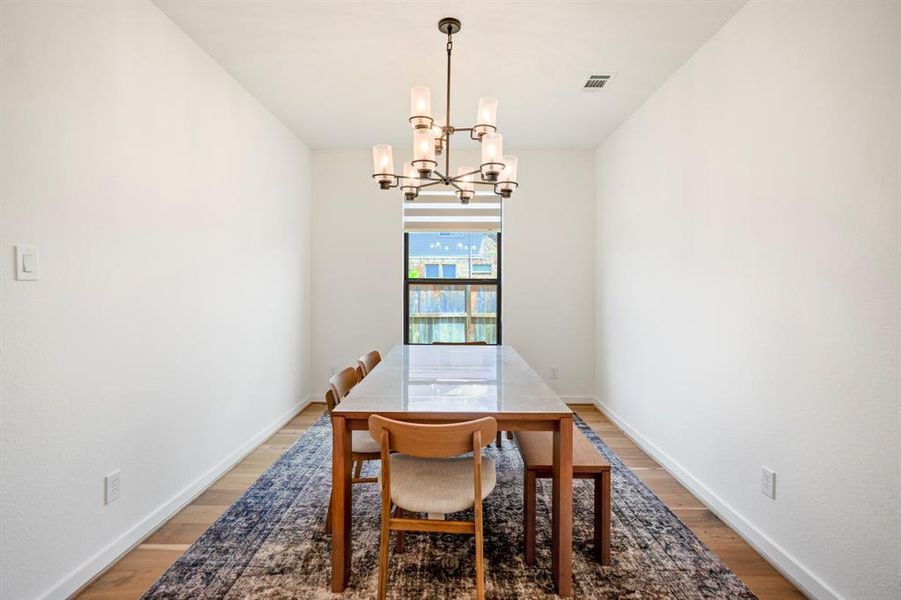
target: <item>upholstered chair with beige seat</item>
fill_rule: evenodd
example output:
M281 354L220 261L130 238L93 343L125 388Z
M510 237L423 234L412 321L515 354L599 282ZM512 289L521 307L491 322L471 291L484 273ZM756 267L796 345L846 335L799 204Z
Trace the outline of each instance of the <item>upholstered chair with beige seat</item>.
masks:
M475 535L475 578L477 599L483 599L485 591L483 543L483 519L482 502L494 489L496 481L495 465L492 459L481 455L481 451L496 434L498 423L491 417L460 423L433 425L400 422L373 414L369 419L369 433L379 441L382 463L381 477L382 503L378 599L384 599L387 594L390 532L417 531ZM474 507L474 521L416 518L417 514L449 514L459 512ZM397 506L397 513L392 515L392 506ZM459 456L470 451L473 456Z
M379 479L374 477L362 477L362 468L365 461L372 460L380 460L380 446L367 431L352 431L352 450L351 455L353 467L352 483L375 483ZM360 380L358 372L356 368L349 367L332 376L329 381L329 389L326 393L325 398L327 407L330 413ZM331 531L331 498L330 500L326 520L325 529L327 533Z

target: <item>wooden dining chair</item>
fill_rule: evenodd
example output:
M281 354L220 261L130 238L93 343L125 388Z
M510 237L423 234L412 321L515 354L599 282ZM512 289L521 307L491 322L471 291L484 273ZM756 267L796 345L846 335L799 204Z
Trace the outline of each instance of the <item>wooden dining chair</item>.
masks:
M482 502L494 489L496 481L495 465L492 459L481 455L481 450L496 434L497 424L494 418L488 417L461 423L435 425L400 422L373 414L369 419L369 433L379 441L382 462L381 481L382 500L378 598L384 600L387 594L390 532L416 531L475 535L475 568L476 598L483 600L485 591L483 543L483 519ZM466 510L472 507L475 514L474 521L420 519L413 516L418 513L447 514ZM392 516L392 504L398 508L398 515ZM472 451L472 457L458 456Z
M358 368L361 372L363 377L367 376L381 361L381 357L378 351L371 351L358 358Z
M352 431L351 459L353 466L352 484L363 483L374 483L378 481L378 477L362 477L362 468L365 461L372 460L380 460L381 456L379 445L367 431ZM326 405L330 413L360 380L358 372L356 368L349 367L332 376L329 381L329 388L325 396ZM331 497L330 499L326 519L325 530L327 534L331 531Z

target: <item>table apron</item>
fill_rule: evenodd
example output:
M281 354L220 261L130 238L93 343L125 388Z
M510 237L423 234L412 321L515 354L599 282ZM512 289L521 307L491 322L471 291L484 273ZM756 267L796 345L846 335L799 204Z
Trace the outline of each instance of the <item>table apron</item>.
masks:
M431 424L457 423L468 420L490 416L496 419L499 431L558 431L561 418L571 418L571 415L556 417L551 417L547 415L537 415L533 418L524 418L520 416L506 417L502 415L484 414L477 416L459 416L461 415L419 417L415 416L373 413L405 422ZM345 422L345 427L351 430L368 430L368 416L352 416L343 415Z

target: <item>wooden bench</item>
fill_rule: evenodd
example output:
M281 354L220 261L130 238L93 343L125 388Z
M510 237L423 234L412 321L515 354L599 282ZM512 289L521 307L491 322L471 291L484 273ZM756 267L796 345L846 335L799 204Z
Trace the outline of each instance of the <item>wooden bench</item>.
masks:
M574 426L573 431L573 479L593 479L595 487L594 492L594 538L595 560L602 565L610 565L610 498L611 476L610 464L580 430ZM526 564L533 565L535 560L536 512L537 478L553 478L553 433L541 431L519 431L514 434L525 466L524 499L524 543Z

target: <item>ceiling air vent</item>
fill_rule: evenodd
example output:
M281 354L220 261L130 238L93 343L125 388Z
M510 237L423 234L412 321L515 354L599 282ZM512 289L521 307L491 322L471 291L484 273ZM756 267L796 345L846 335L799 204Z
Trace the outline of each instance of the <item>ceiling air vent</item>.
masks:
M583 87L583 91L589 93L597 92L609 85L614 75L613 73L608 73L606 74L590 75L585 83Z

